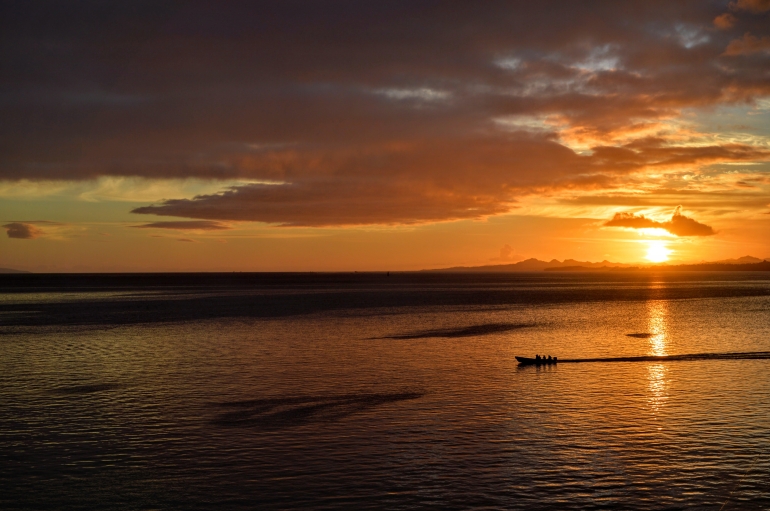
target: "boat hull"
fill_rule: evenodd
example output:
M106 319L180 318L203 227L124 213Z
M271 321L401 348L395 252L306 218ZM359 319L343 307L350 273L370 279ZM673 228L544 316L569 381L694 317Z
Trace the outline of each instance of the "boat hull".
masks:
M515 356L516 360L522 365L554 365L558 362L555 360L540 359L525 357Z

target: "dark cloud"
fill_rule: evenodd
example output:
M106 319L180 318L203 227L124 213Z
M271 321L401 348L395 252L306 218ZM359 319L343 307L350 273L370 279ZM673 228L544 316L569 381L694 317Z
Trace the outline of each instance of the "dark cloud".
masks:
M648 228L658 228L663 229L677 236L708 236L716 234L713 228L681 214L681 207L677 207L669 221L665 222L659 222L648 218L643 215L638 215L623 212L615 214L613 218L605 223L604 226L624 227L637 229Z
M213 221L162 221L160 222L153 222L147 224L132 226L136 228L153 228L179 230L222 230L231 229L228 225Z
M738 144L681 148L666 146L663 140L647 139L616 147L596 146L591 155L581 156L546 138L510 139L490 136L467 141L465 146L439 141L405 144L398 148L373 148L366 150L330 153L324 157L313 152L305 153L292 150L275 157L282 165L265 167L264 175L284 184L252 184L235 187L217 194L201 195L191 199L173 199L154 205L133 209L134 213L214 220L255 221L294 226L316 226L382 224L409 224L455 219L478 218L503 213L516 207L516 197L543 191L561 189L593 189L612 186L614 177L649 168L667 168L724 161L749 160L770 155L768 151ZM390 169L388 174L371 173L366 170L378 166ZM512 163L527 168L527 173L511 171Z
M463 194L435 188L430 190L431 184L427 183L420 189L401 187L394 183L361 183L329 180L305 184L241 186L219 194L199 196L192 199L169 200L159 205L137 208L132 212L194 218L214 218L226 220L255 220L283 225L302 226L319 226L398 223L407 224L453 219L471 218L505 212L511 207L493 195L468 197Z
M275 184L252 184L188 200L171 200L136 211L209 220L257 220L287 225L331 225L373 223L404 223L478 217L508 211L522 195L561 188L590 189L613 188L627 173L770 157L765 147L724 143L704 148L680 139L637 138L686 109L742 104L770 93L770 54L755 49L767 37L763 1L737 0L732 8L700 0L629 2L485 2L481 5L416 0L381 3L349 1L176 2L159 0L124 3L6 3L0 16L3 72L0 77L0 179L86 179L107 175L177 178L241 179Z
M39 237L43 234L43 231L31 223L14 222L3 225L6 230L8 238L25 239L33 239Z
M770 0L737 0L730 2L729 7L734 10L743 10L755 13L761 13L770 10Z

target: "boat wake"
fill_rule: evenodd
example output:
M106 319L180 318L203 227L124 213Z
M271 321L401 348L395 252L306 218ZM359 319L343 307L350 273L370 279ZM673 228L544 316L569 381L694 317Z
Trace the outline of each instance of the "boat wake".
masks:
M559 358L558 363L609 362L646 362L687 361L710 360L735 360L758 359L770 359L770 351L762 351L758 352L738 352L685 354L677 355L651 356L612 357L606 358L563 359Z

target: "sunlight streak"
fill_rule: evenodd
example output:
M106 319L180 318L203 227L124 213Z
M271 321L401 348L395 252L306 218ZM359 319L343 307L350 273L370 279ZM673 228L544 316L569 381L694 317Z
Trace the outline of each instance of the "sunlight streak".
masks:
M648 386L650 395L648 399L648 403L654 415L659 412L668 396L666 390L667 390L668 382L666 375L668 368L663 364L652 364L648 366Z
M665 300L647 301L648 319L648 331L653 335L649 338L650 346L650 354L657 356L667 355L668 329L668 304ZM667 391L668 381L666 377L668 368L663 364L653 364L648 367L648 385L650 396L648 400L650 407L654 414L658 412L667 398Z

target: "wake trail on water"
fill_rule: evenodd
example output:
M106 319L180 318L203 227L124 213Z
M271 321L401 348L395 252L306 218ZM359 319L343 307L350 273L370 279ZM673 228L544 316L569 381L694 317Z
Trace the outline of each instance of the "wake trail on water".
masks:
M602 362L656 362L679 361L718 360L735 360L758 359L770 359L770 351L761 351L757 352L735 352L713 353L684 354L676 355L659 355L620 357L615 357L571 359L558 359L558 364L567 363Z

